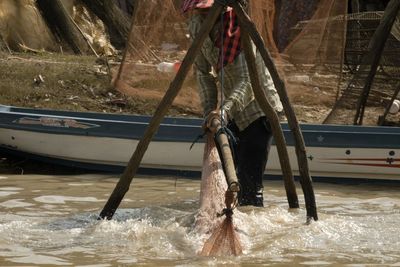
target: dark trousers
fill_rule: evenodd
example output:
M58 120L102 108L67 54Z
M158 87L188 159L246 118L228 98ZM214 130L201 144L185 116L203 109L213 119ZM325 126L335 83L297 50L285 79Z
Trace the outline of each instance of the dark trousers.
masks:
M265 170L272 140L272 132L270 124L265 117L261 117L252 123L242 131L240 131L234 122L229 123L228 127L233 133L238 141L235 149L236 157L236 169L241 188L241 192L239 195L239 204L244 205L249 205L262 206L263 175Z

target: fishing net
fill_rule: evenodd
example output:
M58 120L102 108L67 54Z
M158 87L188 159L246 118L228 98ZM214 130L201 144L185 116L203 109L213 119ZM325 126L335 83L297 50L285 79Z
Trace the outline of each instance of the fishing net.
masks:
M250 16L256 25L274 59L280 73L285 80L290 100L297 113L307 121L347 124L351 123L355 112L356 103L360 97L361 84L366 79L358 70L364 56L367 52L370 39L380 22L383 12L367 13L363 9L350 14L348 8L349 0L303 0L295 1L267 0L250 0L249 11ZM126 94L140 99L148 97L161 99L175 76L178 67L190 45L187 27L187 18L180 12L181 0L137 0L128 44L119 71L115 73L114 80L116 88ZM387 102L387 98L394 92L397 81L398 65L398 57L394 57L398 51L399 23L397 19L389 38L368 103L376 111L381 112ZM189 115L201 116L202 114L194 71L188 76L179 95L172 104Z
M195 228L200 232L209 234L211 232L210 236L205 243L200 254L203 256L219 256L240 255L242 252L241 244L233 222L232 214L223 215L219 215L226 207L225 198L225 194L228 188L225 176L214 140L213 135L208 133L204 151L203 164L201 182L200 208L196 217Z
M152 1L140 0L136 3L131 30L122 63L117 74L116 74L114 83L117 89L125 94L142 99L161 99L164 95L170 83L176 75L176 69L173 65L182 61L190 44L187 30L186 19L182 14L179 8L182 1L166 0L156 0ZM183 113L186 112L190 115L198 116L202 115L200 103L197 93L196 81L192 72L187 78L180 93L173 104L178 110L182 109Z
M216 214L220 212L225 208L225 200L224 196L227 189L227 184L217 149L213 138L211 134L208 134L204 149L202 171L200 194L200 209L196 217L195 227L201 232L205 233L211 230L215 224L215 221L220 220Z
M308 105L310 108L306 115L308 117L315 116L315 111L323 114L327 114L334 103L336 94L342 71L345 44L346 20L342 19L347 12L347 1L337 0L323 0L319 1L312 1L302 7L298 3L296 8L301 10L302 17L311 16L307 19L296 22L294 26L290 28L290 41L275 59L282 76L286 80L286 84L290 99L293 105L299 104ZM291 10L290 14L296 11ZM307 3L307 1L301 1L300 2ZM280 16L286 16L281 13Z
M206 241L200 254L203 256L237 256L242 254L242 247L234 226L233 222L233 218L228 216L224 220L219 226L213 233L210 238Z

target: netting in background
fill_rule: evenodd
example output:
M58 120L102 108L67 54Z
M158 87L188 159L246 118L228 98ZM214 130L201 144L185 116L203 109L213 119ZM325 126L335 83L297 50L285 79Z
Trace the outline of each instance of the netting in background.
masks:
M293 105L307 105L322 118L320 122L328 115L337 98L344 95L343 90L352 77L351 69L358 64L352 62L360 58L365 51L362 49L368 42L362 30L354 27L360 23L361 19L353 19L353 15L348 15L348 0L319 0L312 1L302 0L296 1L296 5L292 5L286 1L274 0L250 0L250 15L264 39L267 47L274 57L279 70L286 82L289 96ZM162 97L176 74L172 69L160 68L160 63L165 62L172 63L181 61L190 45L187 29L186 19L180 11L181 0L138 0L128 46L120 69L115 79L116 88L127 95L145 97ZM201 108L197 93L197 85L193 72L188 76L180 93L174 103L175 106L180 106L191 115L202 115ZM348 113L344 116L338 116L333 123L348 123L350 117ZM355 45L360 47L360 56L350 53ZM360 40L353 44L354 35L360 35ZM377 25L373 25L369 29L372 33ZM357 95L349 95L351 99Z
M343 76L340 82L340 96L333 109L324 122L331 123L354 124L361 114L357 115L358 105L369 74L371 69L370 54L369 54L371 39L379 25L384 14L383 10L378 12L367 12L351 14L347 17L348 23L347 39L345 53L345 68L343 71ZM377 124L380 117L388 105L396 90L400 85L400 59L398 55L400 54L400 37L399 33L400 23L400 18L398 13L397 18L387 39L381 40L386 42L369 94L365 107L364 124ZM394 120L399 121L398 115L388 115ZM379 53L374 50L372 54Z
M263 38L266 45L272 55L276 56L280 52L275 41L274 34L277 14L278 8L276 5L275 1L267 0L260 0L255 3L255 1L251 1L249 8L249 14L256 25L259 32Z
M315 10L310 19L297 22L291 29L291 40L276 60L278 68L285 79L287 88L291 101L295 108L297 104L306 105L310 107L305 111L305 115L311 117L310 119L316 121L312 118L317 113L320 117L318 122L322 122L324 116L328 114L331 106L333 106L337 93L338 84L341 79L341 72L343 65L344 50L346 39L346 19L348 1L340 0L322 0L312 7L305 5L305 10Z
M295 27L299 22L304 21L310 20L313 15L318 8L321 0L294 1L276 0L275 4L278 16L276 16L275 21L276 21L275 25L274 34L277 47L282 52L288 45L293 39L294 35L291 29Z
M173 63L182 61L190 44L187 28L186 19L180 12L180 1L172 0L138 0L136 4L128 45L126 47L124 58L114 83L117 89L125 94L142 98L161 99L164 95L176 73L173 68L163 67L163 63ZM179 109L180 107L190 115L195 115L200 116L202 113L195 80L192 73L187 78L181 92L172 104Z

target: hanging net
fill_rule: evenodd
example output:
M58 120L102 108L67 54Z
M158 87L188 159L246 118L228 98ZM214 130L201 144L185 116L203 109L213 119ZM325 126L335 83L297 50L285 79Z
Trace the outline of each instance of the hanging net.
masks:
M125 54L118 73L116 74L114 83L116 88L123 93L135 97L140 101L144 98L155 99L161 99L164 95L175 75L180 62L182 61L190 44L187 29L186 19L180 11L180 7L181 1L167 0L155 0L151 1L143 0L138 0L136 3L131 30L126 48ZM188 76L181 92L175 100L173 104L175 108L192 116L199 116L202 114L200 102L197 93L196 81L192 72Z
M277 63L282 75L285 79L291 102L296 107L296 105L305 105L309 107L305 112L306 119L310 119L315 122L321 122L334 103L343 65L346 25L345 15L347 12L347 1L335 0L323 0L321 1L299 1L306 3L303 7L298 3L296 8L303 14L299 21L290 29L290 39L286 42L287 44L276 59ZM279 38L284 38L280 42L280 47L285 44L285 34ZM317 121L313 118L317 113L322 115ZM280 16L285 16L281 12Z
M378 34L377 30L381 22L384 15L383 11L379 12L368 12L351 14L347 18L348 22L347 39L345 50L345 55L343 73L339 84L338 99L325 121L327 123L361 124L377 124L381 116L386 108L391 105L390 101L400 85L400 60L398 56L400 52L400 38L398 30L400 26L399 14L385 37L381 37L374 41L373 36ZM399 118L398 114L393 114L391 120L399 122ZM376 55L377 59L376 74L374 71L373 60ZM363 95L368 88L369 90L365 99L365 103L362 105ZM383 48L382 53L379 49L379 43L376 42L382 42ZM371 84L367 83L372 74Z
M249 0L249 14L256 25L274 59L280 73L285 80L290 100L301 122L323 122L328 115L326 122L342 124L352 123L355 107L354 103L358 101L360 91L349 90L349 88L363 87L354 81L363 77L357 78L360 63L367 50L370 38L379 24L383 12L348 14L348 0L303 0L295 1L265 0ZM114 78L115 87L120 91L138 99L147 98L162 98L175 76L176 72L190 45L188 32L187 19L180 10L182 0L137 0L132 23L131 32L122 63ZM398 53L399 26L397 22L393 28L382 62L378 78L383 82L374 84L369 105L382 111L390 92L394 92L395 76L399 60L394 58L391 53ZM174 107L191 116L202 116L202 109L197 92L197 84L194 70L188 75L180 93L173 103ZM380 84L385 84L385 90L381 90Z

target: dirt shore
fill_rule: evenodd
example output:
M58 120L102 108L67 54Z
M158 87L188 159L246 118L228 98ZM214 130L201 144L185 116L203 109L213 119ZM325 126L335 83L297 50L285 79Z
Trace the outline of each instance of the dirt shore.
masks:
M112 75L118 70L118 62L121 58L99 58L88 56L62 55L42 52L34 54L18 53L10 54L2 52L0 56L1 67L0 72L0 104L26 107L79 111L104 112L130 114L143 114L152 115L164 93L140 88L129 96L120 93L111 86ZM328 88L308 88L299 84L298 90L293 90L288 92L294 108L300 122L320 123L333 104L335 92ZM169 111L168 116L190 116L197 117L201 116L201 106L192 98L198 98L195 84L189 92L181 92Z

